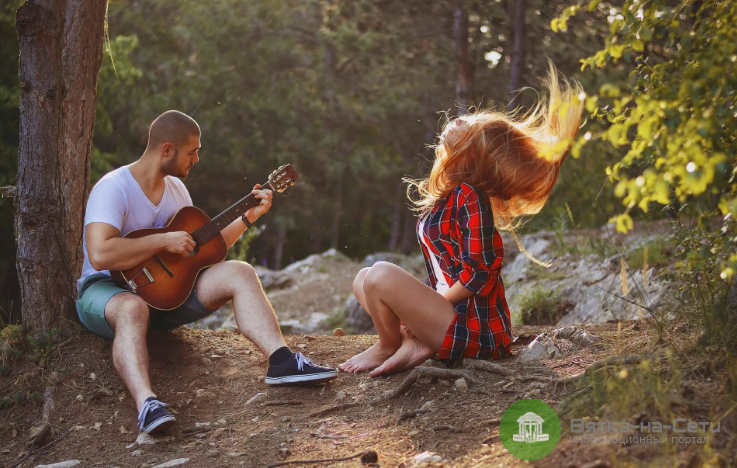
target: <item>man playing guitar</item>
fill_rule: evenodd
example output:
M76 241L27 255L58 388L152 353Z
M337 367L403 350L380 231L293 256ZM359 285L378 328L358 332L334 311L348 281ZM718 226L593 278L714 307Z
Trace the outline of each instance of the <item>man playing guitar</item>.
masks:
M254 343L270 360L265 383L274 385L290 383L321 383L338 377L335 369L316 365L300 354L295 354L285 344L273 308L264 293L254 269L246 263L237 261L221 262L201 271L189 296L184 303L174 309L165 311L152 308L138 295L115 284L109 270L126 270L159 253L167 252L188 257L197 246L191 235L183 231L154 234L138 238L123 238L133 230L164 227L181 208L193 205L187 190L182 181L199 160L200 128L192 118L173 109L157 117L150 126L147 148L139 160L106 174L91 191L85 214L84 251L84 266L78 285L77 309L80 320L91 332L113 340L113 363L135 401L138 409L139 432L155 433L175 423L175 418L155 396L149 378L146 337L149 326L170 329L201 319L231 300L240 332ZM232 246L248 227L271 208L272 191L256 185L252 193L261 203L220 231L228 248Z

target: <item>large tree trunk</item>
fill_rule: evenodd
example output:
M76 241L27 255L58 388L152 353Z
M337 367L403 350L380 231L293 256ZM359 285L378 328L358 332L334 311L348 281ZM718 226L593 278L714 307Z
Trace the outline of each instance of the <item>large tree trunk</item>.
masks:
M391 232L388 251L392 252L396 251L399 243L401 231L401 223L403 211L405 211L404 202L405 195L404 194L404 182L400 180L397 185L395 195L395 205L392 219Z
M333 215L331 231L331 242L330 244L331 248L338 250L339 248L340 223L343 212L343 188L346 170L345 165L339 172L338 179L336 183L335 190L333 210Z
M468 28L468 19L463 0L456 0L454 12L454 19L453 32L457 65L456 105L458 106L458 116L468 113L473 95L473 66L470 61L469 57Z
M518 103L517 95L521 87L524 62L525 17L525 0L513 0L515 8L513 35L513 52L511 65L509 90L510 100L508 107L509 110L514 110Z
M20 136L17 193L15 200L15 228L18 242L17 265L21 288L23 323L31 330L45 330L63 325L75 317L76 281L80 274L83 257L81 242L85 203L89 188L91 144L95 119L96 87L102 60L102 50L107 0L28 0L17 12L16 24L20 48L19 86L20 90Z

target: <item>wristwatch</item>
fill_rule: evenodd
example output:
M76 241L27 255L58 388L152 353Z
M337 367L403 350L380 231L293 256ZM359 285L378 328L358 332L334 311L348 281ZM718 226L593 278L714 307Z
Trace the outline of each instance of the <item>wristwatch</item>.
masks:
M242 220L245 224L247 229L249 229L252 227L252 223L248 220L246 215L244 213L241 218Z

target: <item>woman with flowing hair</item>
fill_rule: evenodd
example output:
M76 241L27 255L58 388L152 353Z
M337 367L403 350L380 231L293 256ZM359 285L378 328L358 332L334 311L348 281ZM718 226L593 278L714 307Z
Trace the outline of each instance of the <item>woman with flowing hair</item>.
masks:
M501 274L504 251L499 230L515 231L521 217L538 213L551 194L563 162L578 132L583 105L582 90L578 83L560 79L552 63L546 83L549 95L522 117L491 111L481 111L449 121L445 126L435 150L436 158L429 177L419 182L408 181L420 196L414 203L419 214L417 233L431 286L426 285L396 265L382 261L359 272L353 283L354 293L362 307L370 314L379 336L378 342L338 366L347 373L369 370L372 377L414 367L437 354L438 359L448 361L469 358L489 359L509 355L512 338L511 321Z

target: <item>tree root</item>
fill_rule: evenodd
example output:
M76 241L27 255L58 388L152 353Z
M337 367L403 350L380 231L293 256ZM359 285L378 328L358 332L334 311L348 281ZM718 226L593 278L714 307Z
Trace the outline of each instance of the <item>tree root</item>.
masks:
M442 379L457 379L464 378L468 383L473 384L477 382L468 372L461 370L447 369L428 367L415 367L405 379L393 390L373 400L371 404L381 402L398 397L404 393L422 377L434 377Z
M512 376L516 373L512 370L497 364L488 361L472 359L464 359L462 365L462 369L472 370L476 370L509 376Z
M44 402L40 424L32 429L30 435L29 444L33 447L41 445L48 438L51 433L51 426L50 421L55 405L53 397L54 386L47 386L44 395Z
M341 404L330 407L320 410L315 411L308 414L307 417L312 417L321 416L333 412L338 411L356 406L360 403L354 402L350 403Z

